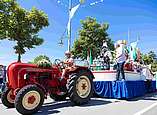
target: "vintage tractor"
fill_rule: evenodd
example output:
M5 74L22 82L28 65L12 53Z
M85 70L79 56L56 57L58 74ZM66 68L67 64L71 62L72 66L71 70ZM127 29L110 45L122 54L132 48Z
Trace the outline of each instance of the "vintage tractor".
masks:
M2 93L1 99L3 104L7 107L10 108L15 107L19 113L24 114L32 114L38 111L41 107L44 101L44 99L46 99L48 95L55 100L59 101L61 100L65 100L67 96L70 98L71 102L72 102L77 105L80 105L88 102L90 99L92 95L93 91L93 79L94 77L90 70L86 67L76 66L74 70L72 71L68 71L65 76L64 80L60 80L60 76L61 76L64 65L59 59L57 59L52 67L40 67L37 65L33 64L21 63L17 62L13 63L8 66L7 74L8 78L7 86L6 90Z

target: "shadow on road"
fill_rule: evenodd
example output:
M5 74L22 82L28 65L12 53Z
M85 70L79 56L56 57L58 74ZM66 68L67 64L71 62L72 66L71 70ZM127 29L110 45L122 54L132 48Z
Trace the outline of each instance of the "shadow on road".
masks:
M59 102L45 103L38 113L34 114L37 115L44 115L42 114L46 115L53 114L61 112L60 108L61 110L61 108L70 107L74 107L75 105L74 104L69 101L71 100L69 100L65 101ZM107 101L100 99L94 99L96 98L92 99L91 100L89 103L79 106L81 107L85 107L96 106L108 104L113 102L109 101Z
M85 107L94 106L105 105L106 104L113 103L111 101L107 101L103 99L98 98L100 99L98 99L94 98L90 100L87 104L81 105L81 107Z
M128 101L133 101L144 100L148 100L157 101L157 92L153 93L147 94L144 96L131 99L126 100Z

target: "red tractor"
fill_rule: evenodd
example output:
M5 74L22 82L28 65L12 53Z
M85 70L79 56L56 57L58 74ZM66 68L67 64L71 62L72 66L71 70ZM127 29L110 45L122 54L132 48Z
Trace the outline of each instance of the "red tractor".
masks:
M31 114L37 112L41 107L43 105L44 99L46 99L48 95L55 100L59 101L62 100L66 99L67 95L74 104L79 105L86 103L89 101L92 95L93 91L93 79L94 77L90 70L86 67L76 66L74 70L72 71L68 71L65 76L64 80L60 80L60 77L62 73L63 63L59 60L55 60L55 64L51 67L47 68L40 67L34 64L20 63L16 62L11 64L8 66L7 75L8 83L7 81L7 86L6 90L2 93L1 99L3 104L7 107L10 108L15 107L19 113L24 114Z

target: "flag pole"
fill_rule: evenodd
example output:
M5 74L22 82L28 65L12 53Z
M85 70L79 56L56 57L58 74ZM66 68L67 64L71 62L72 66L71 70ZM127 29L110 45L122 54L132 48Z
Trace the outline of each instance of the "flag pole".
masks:
M130 29L128 29L128 46L130 42Z
M70 51L71 45L71 23L70 14L72 6L72 0L69 0L69 25L70 29L69 27L68 38L68 51Z
M71 27L71 23L73 16L74 16L76 11L77 11L81 4L83 4L84 1L80 0L80 3L74 7L72 7L72 0L69 0L69 19L67 27L68 31L68 51L70 51L71 47L71 32L72 28Z

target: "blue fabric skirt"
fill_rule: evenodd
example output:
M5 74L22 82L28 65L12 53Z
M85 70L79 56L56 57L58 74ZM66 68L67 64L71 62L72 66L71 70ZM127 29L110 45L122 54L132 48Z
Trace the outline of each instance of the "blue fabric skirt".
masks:
M148 89L146 82L145 84L145 81L96 81L94 82L95 92L96 94L101 97L113 98L117 98L120 99L125 98L127 99L136 97L141 96L143 96L146 92L147 94L148 90L152 90L150 91L152 92L156 90L156 82L154 81L151 82L151 88L150 85Z

